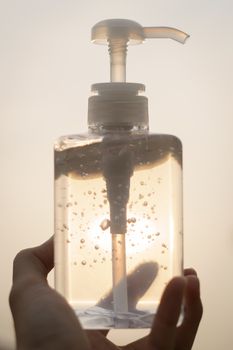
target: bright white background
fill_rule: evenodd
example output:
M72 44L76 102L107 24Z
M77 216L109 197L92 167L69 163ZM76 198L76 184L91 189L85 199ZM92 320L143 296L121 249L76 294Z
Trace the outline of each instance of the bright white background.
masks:
M128 81L142 82L146 84L150 105L151 131L173 133L182 139L184 147L184 206L185 266L195 266L200 275L204 308L204 317L194 346L194 350L216 350L233 348L233 281L232 277L233 259L233 92L233 4L231 0L119 0L115 1L71 0L0 0L0 189L1 193L0 210L1 215L0 226L1 237L0 258L1 289L0 296L0 342L14 346L13 327L7 300L11 282L12 264L13 257L20 249L40 243L53 233L53 141L61 134L84 132L86 126L87 100L91 83L108 81L108 61L106 47L91 45L90 40L90 29L97 21L107 18L130 18L146 26L157 25L175 26L189 33L191 37L185 46L168 40L147 41L143 46L130 48L128 59ZM116 337L123 338L119 332Z

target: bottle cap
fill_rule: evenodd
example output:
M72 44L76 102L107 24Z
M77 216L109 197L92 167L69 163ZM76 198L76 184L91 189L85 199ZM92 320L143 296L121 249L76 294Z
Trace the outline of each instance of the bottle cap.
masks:
M88 119L88 125L102 125L111 127L116 126L129 126L136 125L138 126L148 124L148 99L144 96L140 95L141 92L145 91L145 87L143 84L114 82L112 83L101 83L92 85L92 90L95 94L89 98Z

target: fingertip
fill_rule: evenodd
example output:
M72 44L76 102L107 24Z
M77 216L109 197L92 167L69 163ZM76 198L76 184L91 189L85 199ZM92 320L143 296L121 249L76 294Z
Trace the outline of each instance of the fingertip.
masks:
M161 299L160 305L157 312L156 318L163 320L166 324L176 325L179 317L184 293L186 284L186 279L183 277L174 277L168 284L164 291L164 292Z
M181 310L182 302L186 284L186 279L183 277L174 277L167 285L162 296L160 304L158 308L152 328L148 339L150 343L154 348L162 349L169 349L173 348L175 337L177 324L179 319Z
M193 275L185 276L186 280L186 285L184 303L184 316L182 324L178 327L177 332L177 348L181 348L185 344L187 349L191 349L194 340L197 332L197 330L203 314L203 307L202 302L200 296L200 283L198 277Z
M195 269L191 267L189 268L184 269L184 276L187 276L192 275L197 276L197 273Z
M171 279L165 289L164 294L166 293L170 293L175 294L173 293L179 294L183 293L186 285L186 278L182 276L176 276Z
M200 282L197 276L191 275L187 276L186 277L186 287L188 295L194 298L199 298L200 296Z
M25 281L31 279L33 280L38 278L41 280L45 280L49 271L53 268L54 264L53 249L53 237L52 237L44 243L39 246L31 248L27 248L22 250L15 256L13 264L13 281L14 285L17 281Z
M31 248L33 253L37 256L44 266L45 268L45 273L47 273L53 268L54 264L54 236L51 236L49 239L37 247Z

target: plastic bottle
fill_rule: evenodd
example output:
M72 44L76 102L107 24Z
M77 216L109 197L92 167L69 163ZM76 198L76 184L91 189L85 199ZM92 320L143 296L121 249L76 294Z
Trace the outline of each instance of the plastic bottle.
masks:
M128 44L139 44L147 38L171 38L183 43L188 36L184 33L173 28L161 27L143 27L134 21L113 19L99 22L92 28L92 41L98 43L107 43L109 47L111 70L111 82L92 85L93 95L89 98L88 115L88 133L80 135L63 136L55 143L55 276L56 288L68 301L74 309L83 327L87 329L130 328L150 328L163 291L167 283L173 276L182 274L183 266L182 257L182 146L180 141L176 136L149 133L147 98L141 94L145 88L143 84L126 83L126 53Z

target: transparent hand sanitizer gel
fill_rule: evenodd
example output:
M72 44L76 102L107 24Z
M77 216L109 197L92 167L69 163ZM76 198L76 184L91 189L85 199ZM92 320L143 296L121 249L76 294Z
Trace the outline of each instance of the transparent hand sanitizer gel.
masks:
M55 144L55 276L56 288L68 301L75 311L83 327L87 329L131 328L150 328L164 289L170 279L174 276L182 274L182 145L177 137L170 135L154 134L149 132L147 98L141 94L145 85L125 82L125 66L127 43L140 43L147 38L158 37L170 37L183 43L188 35L173 28L143 28L138 23L127 20L108 20L97 23L92 30L92 40L98 43L108 42L111 61L111 82L92 85L93 95L89 98L88 119L88 130L86 134L61 137Z

